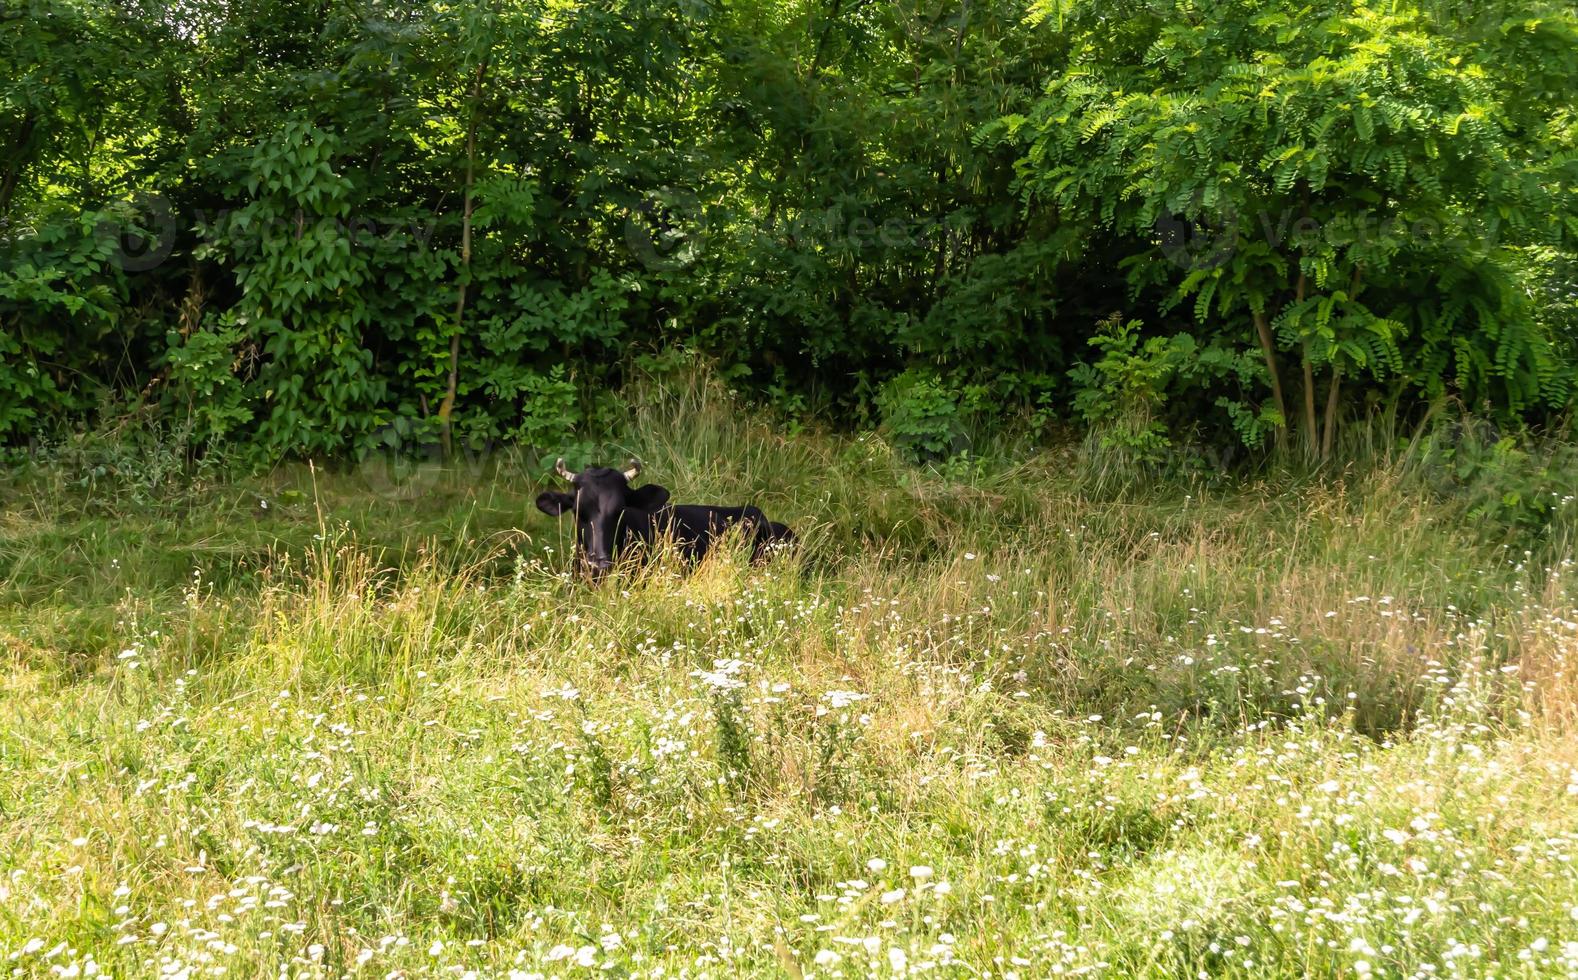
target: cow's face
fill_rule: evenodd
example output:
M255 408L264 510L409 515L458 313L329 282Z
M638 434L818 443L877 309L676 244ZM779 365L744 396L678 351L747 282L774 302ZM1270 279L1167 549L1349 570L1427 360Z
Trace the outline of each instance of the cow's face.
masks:
M556 465L556 473L571 485L571 492L544 492L537 497L536 506L545 513L556 517L571 512L576 522L577 552L595 574L602 574L612 566L621 542L633 535L645 537L650 528L650 512L662 506L669 498L668 489L652 484L633 490L628 484L639 472L639 464L633 459L625 470L590 466L577 473L567 471L561 458Z

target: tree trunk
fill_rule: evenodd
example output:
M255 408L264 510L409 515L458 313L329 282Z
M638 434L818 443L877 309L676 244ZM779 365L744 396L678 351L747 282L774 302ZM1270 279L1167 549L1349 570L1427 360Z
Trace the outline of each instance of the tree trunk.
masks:
M446 459L453 454L451 421L457 394L463 321L469 284L472 249L472 221L474 206L475 166L475 146L478 123L478 107L491 53L491 48L477 68L473 83L470 104L470 117L467 130L462 225L461 264L454 319L454 330L450 346L450 358L445 395L438 409L442 448Z
M1302 343L1302 364L1304 407L1303 441L1307 455L1313 459L1320 439L1316 406L1316 396L1313 367L1310 357L1310 342L1305 338ZM1300 305L1304 300L1307 288L1307 278L1304 272L1300 271L1297 282L1295 294L1295 305Z
M1302 342L1302 367L1304 404L1303 443L1307 454L1311 459L1315 455L1320 438L1316 405L1316 394L1313 367L1310 356L1309 343L1307 339Z
M1340 400L1341 378L1341 366L1334 357L1331 367L1332 374L1329 386L1320 446L1320 458L1323 463L1329 461L1333 452ZM1350 301L1356 301L1362 282L1362 265L1356 265L1353 271L1348 292Z
M803 80L807 98L813 97L811 91L819 73L833 26L837 20L844 0L830 0L827 16L820 23L821 29L817 36L811 62ZM780 167L775 185L768 193L768 208L765 224L769 234L773 233L790 171L789 163L785 162ZM807 28L808 32L815 26L815 17L808 16ZM804 142L802 136L802 150Z
M843 0L831 0L828 14L823 21L807 76L807 81L814 80L822 64L833 25L838 20L842 6Z
M1332 376L1328 392L1321 446L1321 459L1324 463L1330 459L1334 444L1334 435L1337 422L1341 376L1340 367L1333 363Z
M9 213L10 207L24 164L23 150L31 140L37 125L37 117L30 112L22 120L11 142L11 152L2 173L0 173L0 221L4 220Z
M1267 366L1276 407L1282 419L1282 426L1285 432L1288 418L1286 406L1276 361L1274 342L1266 316L1262 310L1256 310L1252 313L1260 344Z
M962 44L967 30L970 10L970 0L962 0L958 30L956 34L953 57L955 82L959 82L959 67L962 51Z

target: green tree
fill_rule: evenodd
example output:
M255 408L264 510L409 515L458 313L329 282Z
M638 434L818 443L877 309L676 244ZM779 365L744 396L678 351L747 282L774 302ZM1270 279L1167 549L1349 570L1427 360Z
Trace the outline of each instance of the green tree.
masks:
M1163 285L1171 303L1189 302L1201 331L1260 347L1274 411L1312 453L1328 455L1346 404L1344 382L1363 381L1432 398L1448 391L1513 412L1569 399L1573 364L1542 323L1520 282L1523 245L1560 242L1572 229L1571 195L1559 190L1559 162L1521 87L1522 72L1498 71L1508 52L1406 3L1070 2L1044 3L1039 16L1074 38L1073 62L1026 114L1008 117L1003 129L1023 142L1020 188L1028 205L1078 216L1130 237L1137 246L1125 264L1133 286ZM1570 113L1578 82L1570 44L1575 26L1572 11L1551 11L1542 19L1519 5L1497 5L1493 38L1517 31L1540 39L1538 74L1559 110ZM1299 365L1299 409L1288 399L1288 359ZM1326 375L1325 411L1317 408L1317 377Z

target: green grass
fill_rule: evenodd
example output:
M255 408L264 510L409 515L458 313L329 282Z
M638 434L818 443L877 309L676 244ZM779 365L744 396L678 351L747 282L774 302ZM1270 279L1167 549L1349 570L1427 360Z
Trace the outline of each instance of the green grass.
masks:
M418 474L398 486L380 468L300 469L144 493L133 470L86 490L59 466L18 475L1 490L0 955L13 975L269 975L864 975L927 971L964 976L1545 976L1578 973L1578 747L1571 737L1578 608L1571 540L1494 534L1387 466L1340 477L1115 493L1078 453L1025 454L954 481L902 465L880 441L813 433L784 437L705 382L637 387L626 437L609 439L604 462L635 453L678 500L754 501L806 533L801 556L758 569L727 553L691 574L665 562L592 588L564 573L567 532L531 508L541 467L510 456Z

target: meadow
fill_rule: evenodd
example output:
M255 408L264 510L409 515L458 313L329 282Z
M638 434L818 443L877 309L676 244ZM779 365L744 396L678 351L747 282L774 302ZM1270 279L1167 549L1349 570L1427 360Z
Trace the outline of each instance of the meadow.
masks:
M755 502L802 533L801 551L760 568L724 551L693 572L664 560L591 587L568 571L569 533L530 506L545 466L507 453L447 467L284 467L260 476L162 476L146 455L89 466L57 461L18 469L0 484L0 964L13 977L819 976L1516 977L1578 975L1578 591L1573 512L1537 530L1508 531L1433 488L1413 452L1312 475L1138 487L1119 481L1081 450L994 450L993 462L938 471L908 465L878 438L784 429L708 381L633 388L626 426L571 465L637 456L678 501Z

